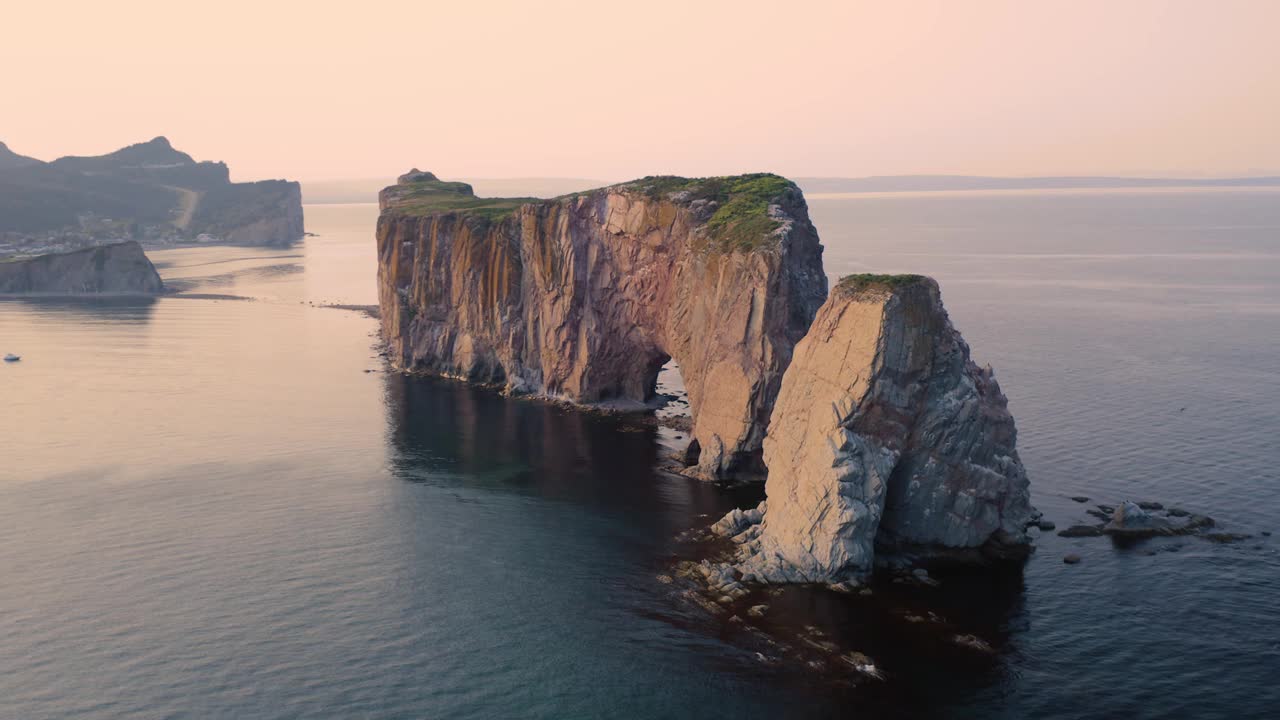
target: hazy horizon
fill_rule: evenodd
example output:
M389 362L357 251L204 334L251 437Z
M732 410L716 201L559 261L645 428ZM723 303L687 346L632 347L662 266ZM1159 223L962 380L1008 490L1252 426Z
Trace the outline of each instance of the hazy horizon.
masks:
M27 4L8 9L11 32L0 52L4 66L25 69L5 79L6 113L0 136L15 152L40 158L99 154L162 134L198 159L226 161L237 180L284 177L308 181L393 177L414 165L451 177L623 179L653 174L712 175L765 170L802 177L946 174L1016 177L1058 175L1217 177L1280 174L1280 84L1273 82L1280 51L1270 36L1280 22L1280 4L1242 0L1221 3L1163 2L792 3L784 7L758 2L646 3L642 8L569 2L539 4L487 2L440 6L405 3L333 9L298 3L255 4L236 0L193 10L186 25L175 26L170 6L159 2L83 3L72 9Z

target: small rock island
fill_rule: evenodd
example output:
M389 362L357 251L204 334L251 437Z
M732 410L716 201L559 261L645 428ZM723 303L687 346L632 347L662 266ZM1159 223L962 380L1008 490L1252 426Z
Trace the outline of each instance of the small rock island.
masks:
M641 409L654 395L657 373L669 359L678 361L688 392L692 422L686 474L710 480L766 480L766 501L753 510L732 512L712 528L739 544L737 559L710 572L762 582L835 582L863 577L875 567L878 552L988 560L1024 558L1030 547L1026 528L1035 516L1007 402L989 368L980 368L946 314L936 281L920 276L854 275L841 281L828 298L821 245L798 186L772 174L706 178L652 177L552 199L475 197L470 186L415 169L381 192L377 242L381 330L397 366L582 404Z
M775 404L763 452L768 471L765 502L754 511L731 513L712 528L741 545L734 568L746 578L771 582L836 582L864 577L873 567L877 551L978 561L1020 558L1029 548L1025 529L1032 519L1027 476L1015 448L1016 432L1006 401L989 368L978 368L942 305L937 282L923 276L852 275L839 282L795 351Z
M132 241L122 243L103 245L65 253L48 254L27 258L0 260L0 295L154 295L164 291L164 285L154 266L139 243Z

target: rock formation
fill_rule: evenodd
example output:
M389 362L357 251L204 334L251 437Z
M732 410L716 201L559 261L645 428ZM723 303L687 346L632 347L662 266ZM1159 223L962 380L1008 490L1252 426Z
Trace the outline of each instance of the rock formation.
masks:
M58 295L105 294L126 295L157 294L165 289L158 272L136 241L94 247L67 253L45 255L29 258L0 261L0 295L23 295L27 294Z
M861 577L872 568L877 550L1003 556L1023 554L1028 540L1023 530L1032 518L1026 474L1015 450L1015 424L990 369L981 369L971 360L968 346L948 320L935 281L919 276L852 276L840 282L817 315L807 335L797 345L776 401L763 450L768 472L765 503L753 511L731 513L712 528L742 544L734 568L750 579L772 582L829 582Z
M222 162L196 162L191 156L172 147L167 138L159 137L100 156L64 157L47 163L15 154L0 143L0 236L11 234L35 244L54 233L73 234L89 240L132 239L160 242L191 240L203 235L238 244L288 244L304 236L300 186L297 182L275 180L247 183L231 183L229 168Z
M710 479L759 474L761 448L773 402L796 342L803 336L826 293L820 245L801 192L791 181L770 174L696 180L654 177L549 200L526 198L476 198L469 186L415 170L381 193L377 235L381 326L395 363L404 368L499 385L510 392L534 394L581 403L638 407L651 400L658 370L672 357L678 362L687 387L693 421L690 474Z

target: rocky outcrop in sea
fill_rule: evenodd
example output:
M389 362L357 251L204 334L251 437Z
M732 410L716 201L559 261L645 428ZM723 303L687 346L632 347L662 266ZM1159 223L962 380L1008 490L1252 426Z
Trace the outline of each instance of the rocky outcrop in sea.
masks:
M139 243L133 241L94 247L67 253L51 254L22 259L0 260L0 295L79 295L102 294L125 295L149 295L164 292L164 283Z
M1024 531L1032 517L1026 473L1017 453L1015 424L990 368L980 368L971 360L969 347L948 319L936 282L921 276L852 276L841 281L818 313L807 335L797 345L777 398L763 449L767 469L766 500L757 510L732 512L712 528L741 545L730 569L746 582L835 582L863 577L875 566L877 552L983 560L1024 557L1030 541Z
M775 397L797 341L804 335L827 292L819 241L800 190L775 174L701 179L654 177L549 200L529 198L477 198L466 183L446 182L416 169L382 192L377 234L382 331L398 367L497 385L511 393L536 395L611 408L642 408L653 399L657 373L670 358L678 362L688 391L693 437L687 456L689 474L709 479L762 476L761 451Z
M644 408L653 398L657 373L670 358L678 361L688 393L693 441L685 455L689 474L710 479L767 477L767 500L755 509L730 513L712 529L739 544L736 560L708 570L734 582L841 582L865 576L879 559L927 556L986 561L1026 557L1030 543L1025 528L1038 517L1030 506L1027 476L1016 451L1015 425L991 369L977 367L943 307L937 283L921 276L850 276L827 299L820 244L798 187L774 174L702 179L655 177L550 200L477 198L470 187L415 170L381 193L378 232L380 316L392 359L399 367L501 386L504 390L614 408Z

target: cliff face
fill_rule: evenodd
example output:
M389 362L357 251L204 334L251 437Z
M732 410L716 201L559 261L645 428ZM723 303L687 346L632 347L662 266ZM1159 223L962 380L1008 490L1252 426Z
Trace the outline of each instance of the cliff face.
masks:
M688 392L694 426L690 473L708 479L756 473L771 407L796 342L803 336L826 293L820 246L801 193L790 181L771 175L707 179L651 178L553 200L476 198L466 184L442 182L416 170L380 195L381 214L377 230L382 328L396 362L405 368L500 385L512 393L531 393L582 403L641 404L651 400L658 371L670 357L679 362Z
M758 511L732 513L713 528L742 544L736 568L749 578L776 582L835 581L862 576L872 568L876 551L968 553L1017 557L1028 543L1024 530L1031 516L1027 477L1015 449L1016 433L1005 399L989 368L981 369L971 360L968 346L948 320L935 281L917 276L854 276L841 282L817 315L807 336L797 346L777 399L763 450L768 471L766 501Z
M158 273L137 242L115 243L62 254L51 254L22 260L0 261L0 294L16 295L23 294L73 295L86 294L155 294L163 291L164 286Z
M297 182L274 180L249 183L234 183L214 187L200 194L188 231L193 234L207 233L234 244L286 245L302 238L304 233L301 187Z

